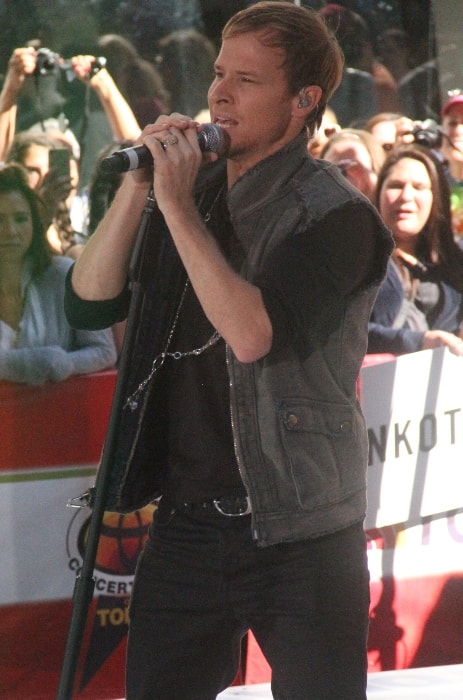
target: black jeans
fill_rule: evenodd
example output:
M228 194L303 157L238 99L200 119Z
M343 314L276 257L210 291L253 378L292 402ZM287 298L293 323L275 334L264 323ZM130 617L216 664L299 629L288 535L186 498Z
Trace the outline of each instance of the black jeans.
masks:
M152 531L138 565L131 602L127 665L127 700L212 700L234 680L238 669L241 638L248 629L252 630L272 669L272 693L279 700L366 700L366 645L368 625L369 583L364 532L360 523L337 533L315 539L260 548L251 538L250 516L235 518L210 515L202 520L177 512L162 513L162 508L155 515Z

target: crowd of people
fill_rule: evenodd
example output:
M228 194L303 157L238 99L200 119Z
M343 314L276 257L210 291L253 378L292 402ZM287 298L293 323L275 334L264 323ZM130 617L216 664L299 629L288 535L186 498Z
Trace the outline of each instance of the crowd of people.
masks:
M395 246L384 283L380 289L371 317L368 352L399 354L443 346L458 356L463 355L463 240L460 229L463 213L462 183L463 143L463 96L455 91L443 105L439 122L432 120L415 120L401 113L383 112L366 119L362 126L356 121L357 129L330 125L334 132L324 143L319 156L337 164L346 177L373 202L393 235Z
M66 321L63 303L66 272L80 253L87 238L93 189L97 187L100 178L96 156L93 180L87 187L81 185L81 163L83 146L65 119L48 105L29 116L28 128L19 129L18 123L27 123L28 104L26 96L37 89L37 72L43 70L47 79L56 68L55 64L44 66L44 60L53 62L55 57L45 56L32 46L16 48L10 59L0 95L0 158L3 162L0 171L0 249L1 283L0 345L2 349L0 380L37 384L65 379L70 376L115 367L120 343L118 335L109 331L75 332ZM69 71L98 97L113 142L122 143L136 139L141 130L134 113L109 72L94 56L87 55L73 57Z
M101 55L77 55L65 60L55 53L33 41L13 51L5 71L0 97L0 167L5 168L11 164L20 165L24 171L27 184L37 196L47 248L53 256L76 259L108 207L123 177L121 173L108 173L101 168L102 160L116 150L133 146L143 126L170 110L197 109L201 120L207 119L206 80L211 76L215 54L213 44L195 30L171 32L160 44L156 65L141 57L132 43L122 35L106 34L99 37L96 48ZM117 356L123 347L124 323L113 326L113 339ZM195 75L185 74L186 55L196 54ZM114 366L114 359L108 354L107 361L95 365L94 370ZM31 373L15 373L16 381L31 382ZM2 222L2 236L13 237L11 229L3 233L7 226L6 219ZM23 307L27 306L28 285L23 285ZM2 343L7 319L0 317ZM16 334L23 319L17 319L12 331ZM0 380L12 377L5 371L0 371ZM164 87L167 80L171 86L170 92Z
M142 57L129 39L113 33L100 36L96 48L103 56L78 55L67 61L65 69L54 64L63 60L32 42L12 51L0 94L0 162L20 164L25 170L27 183L41 200L41 215L48 247L53 255L76 259L108 208L124 176L101 172L101 159L115 150L133 145L146 124L155 122L160 115L176 111L207 122L210 118L206 96L207 76L211 74L216 52L215 45L196 28L172 32L159 40L156 62ZM391 188L383 181L400 144L408 144L414 153L402 162L403 177L413 179L413 168L404 168L424 150L422 166L436 160L437 175L432 181L432 191L440 183L439 214L435 203L417 234L417 264L432 267L434 300L431 311L423 302L423 291L430 283L422 279L404 280L402 246L398 241L397 226L387 219L397 245L389 269L403 272L396 279L390 270L383 289L389 304L391 279L403 281L397 295L417 309L413 326L410 311L393 317L392 308L385 313L384 293L380 293L371 321L369 352L407 352L445 344L458 353L460 346L447 335L460 336L460 287L454 274L450 283L442 269L441 246L434 238L431 248L420 245L436 218L447 221L450 210L449 231L441 224L435 237L447 236L455 251L448 256L458 261L463 240L463 96L456 90L444 105L438 121L418 120L416 111L401 113L396 82L406 73L384 48L400 40L391 30L378 45L383 47L383 61L375 55L367 24L361 16L330 2L318 12L336 36L344 52L345 65L341 83L325 107L319 127L309 136L308 151L313 157L334 162L347 179L375 204L383 217L381 187ZM346 103L343 96L349 82L367 77L370 81L363 106ZM394 206L403 221L413 208L422 208L421 198L410 195L417 190L404 181L399 203ZM71 72L75 95L70 99L70 119L65 113L57 82L64 70ZM96 100L100 122L87 115L73 123L73 104L79 99L87 105ZM68 151L68 173L51 165L53 152L59 149ZM454 290L455 314L442 320L441 307L451 303L445 291L449 287ZM195 79L185 72L185 55L197 55ZM113 327L116 354L120 352L123 340L123 328ZM380 324L394 326L394 337L381 329ZM397 341L413 332L414 343ZM436 280L440 269L444 278ZM449 192L440 181L444 178ZM419 316L420 330L415 327Z

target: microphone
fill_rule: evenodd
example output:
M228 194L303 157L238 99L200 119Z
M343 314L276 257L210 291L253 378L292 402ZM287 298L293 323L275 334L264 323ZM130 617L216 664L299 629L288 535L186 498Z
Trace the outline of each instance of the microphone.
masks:
M101 160L101 168L106 173L120 173L153 165L153 158L149 149L144 145L119 150ZM201 151L213 152L219 155L225 155L229 144L229 136L221 128L214 124L204 124L202 130L197 133L198 143Z

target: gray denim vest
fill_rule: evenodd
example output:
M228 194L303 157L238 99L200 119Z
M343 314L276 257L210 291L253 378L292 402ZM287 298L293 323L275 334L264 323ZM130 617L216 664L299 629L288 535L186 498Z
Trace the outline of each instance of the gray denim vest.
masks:
M356 395L356 381L366 349L368 321L391 247L390 236L374 210L379 225L373 233L380 241L377 269L364 289L344 300L338 323L321 343L312 337L301 338L296 347L287 347L251 364L239 363L227 347L227 360L230 377L231 409L235 447L241 474L252 503L254 537L263 545L318 536L338 530L364 519L366 508L367 435L363 416ZM310 229L331 211L354 199L362 199L367 207L371 206L357 191L350 187L336 168L326 163L307 158L305 138L301 137L284 149L246 173L229 192L229 206L235 231L246 252L246 260L242 273L251 283L269 253L286 237L301 231L310 235ZM349 237L355 236L355 222L345 222L349 230L340 232L340 245L349 245Z

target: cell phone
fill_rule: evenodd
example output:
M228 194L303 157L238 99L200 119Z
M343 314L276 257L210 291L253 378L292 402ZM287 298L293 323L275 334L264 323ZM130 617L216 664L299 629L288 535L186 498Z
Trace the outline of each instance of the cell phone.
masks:
M70 159L71 155L69 151L65 148L60 148L56 149L49 149L49 170L54 169L58 173L60 177L70 177Z

